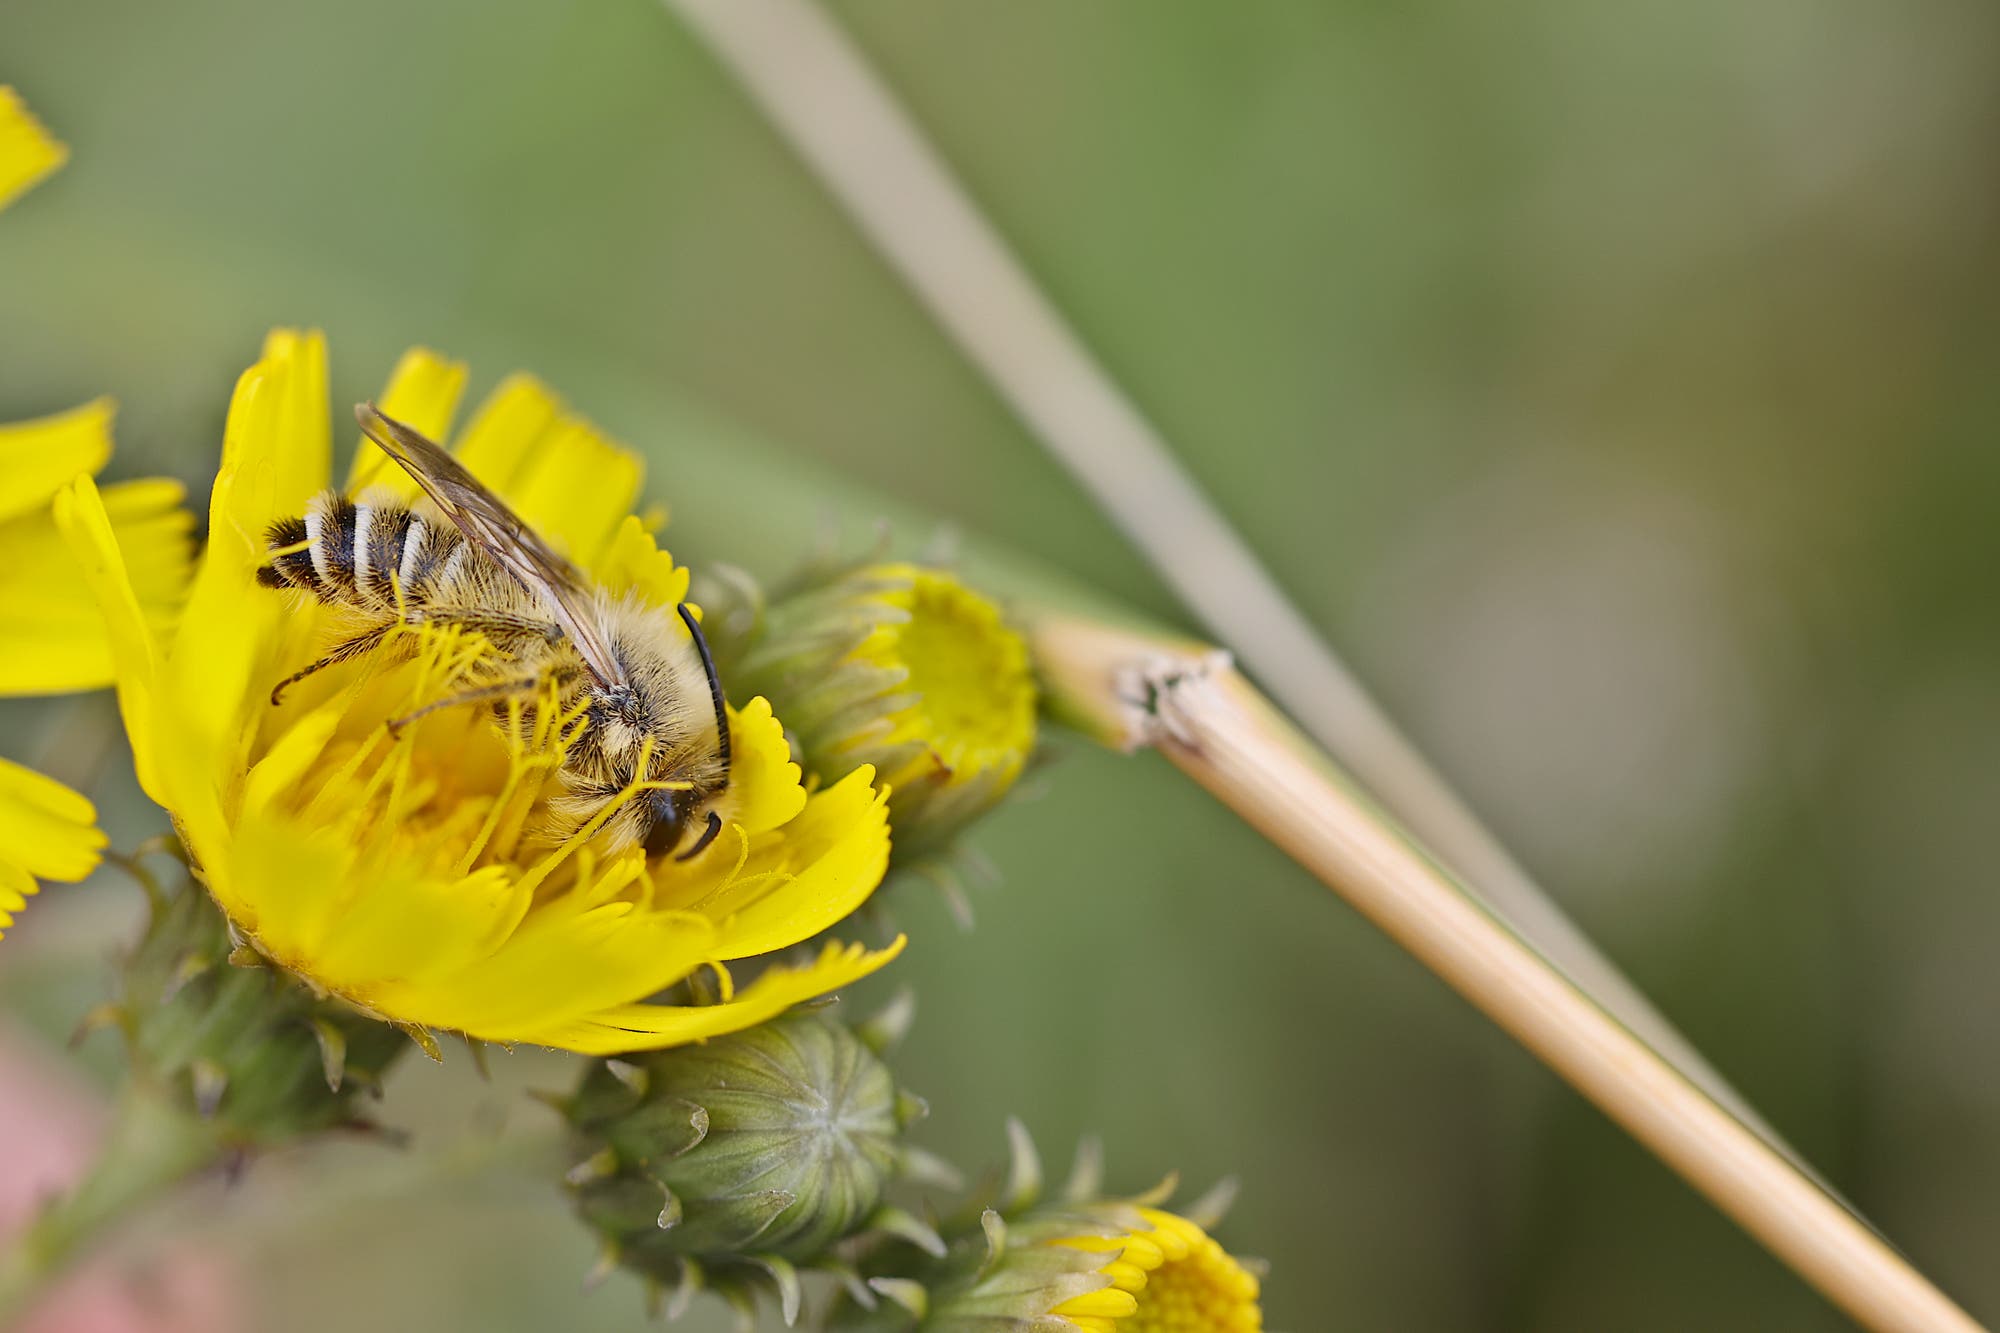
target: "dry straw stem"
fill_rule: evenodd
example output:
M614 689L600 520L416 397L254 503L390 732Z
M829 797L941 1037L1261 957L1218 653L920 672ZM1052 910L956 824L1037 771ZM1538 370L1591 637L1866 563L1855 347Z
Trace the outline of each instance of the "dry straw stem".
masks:
M1806 1168L1747 1103L1531 879L1379 709L1178 462L1165 440L1069 328L861 53L820 6L807 0L663 0L703 39L972 363L983 372L1024 423L1139 548L1178 596L1306 728L1453 865L1463 882L1723 1105Z
M1965 1333L1979 1326L1825 1190L1691 1083L1468 894L1408 835L1371 803L1233 668L1223 652L1056 615L1038 621L1031 632L1038 663L1060 716L1105 743L1127 751L1149 744L1318 877L1530 1050L1858 1322L1886 1333Z
M1457 881L1354 789L1230 669L1180 673L1207 660L1201 651L1077 622L1046 621L1038 637L1059 705L1078 723L1117 744L1138 743L1173 716L1182 730L1161 743L1171 757L1375 920L1847 1309L1881 1329L1967 1329L1975 1326L1817 1184L1753 1111L1535 885L1378 710L1188 476L1156 430L1063 321L858 50L821 7L806 0L663 0L701 37L963 352L1138 546L1190 608L1241 655L1289 709L1458 871ZM1144 692L1148 661L1182 683L1164 692L1157 720L1118 697L1118 682ZM1561 969L1521 940L1529 936Z

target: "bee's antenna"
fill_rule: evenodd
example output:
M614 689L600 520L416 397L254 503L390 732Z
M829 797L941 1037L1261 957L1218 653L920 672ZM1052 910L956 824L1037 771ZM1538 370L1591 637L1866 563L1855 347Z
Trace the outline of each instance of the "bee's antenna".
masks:
M673 858L678 862L685 862L691 860L711 844L722 828L721 816L712 808L707 815L707 821L704 830L693 845L686 851L678 854Z
M678 613L690 632L700 657L709 685L718 731L718 752L723 772L721 787L727 787L731 764L731 740L725 704L724 692L715 667L710 649L696 619L686 603L677 604Z

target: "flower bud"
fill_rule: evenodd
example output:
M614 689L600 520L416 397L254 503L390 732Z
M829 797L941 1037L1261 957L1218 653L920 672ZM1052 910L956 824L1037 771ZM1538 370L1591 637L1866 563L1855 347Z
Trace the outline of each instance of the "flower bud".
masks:
M989 1212L979 1268L937 1291L919 1327L926 1333L992 1333L996 1330L1073 1328L1082 1333L1251 1333L1263 1329L1257 1277L1191 1220L1163 1210L1119 1202L1102 1202L1032 1213L1011 1228Z
M890 812L897 860L904 865L944 850L959 829L996 803L1020 775L1034 747L1036 695L1025 643L993 602L942 570L905 563L877 563L812 575L764 605L719 589L718 645L732 691L767 696L790 730L804 768L823 782L833 782L858 765L870 764L891 789Z
M1224 1203L1198 1202L1181 1215L1158 1208L1171 1185L1134 1200L1099 1199L1096 1155L1083 1154L1061 1201L1036 1203L1041 1178L1032 1143L1018 1125L1010 1125L1015 1160L1003 1193L954 1236L946 1255L935 1257L891 1247L873 1257L866 1286L834 1310L829 1326L850 1333L1257 1333L1262 1327L1258 1277L1251 1267L1227 1254L1201 1225L1219 1215Z
M87 1017L86 1027L115 1025L125 1032L138 1074L214 1123L222 1138L241 1147L277 1143L328 1128L368 1127L355 1106L363 1092L379 1092L381 1073L410 1045L402 1034L336 1000L319 998L289 973L263 965L253 952L233 946L224 917L199 886L157 895L146 934L123 966L123 999Z
M869 1226L895 1229L908 1218L882 1206L885 1188L904 1166L901 1131L922 1105L897 1090L888 1068L856 1031L816 1011L803 1011L700 1045L603 1062L592 1067L564 1109L576 1132L580 1161L568 1176L580 1215L604 1237L615 1262L685 1292L700 1284L735 1295L774 1285L790 1318L797 1311L796 1265L825 1265L833 1244Z

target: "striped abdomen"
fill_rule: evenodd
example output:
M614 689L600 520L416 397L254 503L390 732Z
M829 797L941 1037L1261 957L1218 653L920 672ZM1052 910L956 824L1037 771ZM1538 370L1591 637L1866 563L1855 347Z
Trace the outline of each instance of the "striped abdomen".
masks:
M459 530L435 515L426 516L398 504L359 502L334 493L316 497L303 517L283 519L271 525L265 536L270 560L256 572L266 587L304 589L326 603L393 613L425 604L456 583L472 554Z

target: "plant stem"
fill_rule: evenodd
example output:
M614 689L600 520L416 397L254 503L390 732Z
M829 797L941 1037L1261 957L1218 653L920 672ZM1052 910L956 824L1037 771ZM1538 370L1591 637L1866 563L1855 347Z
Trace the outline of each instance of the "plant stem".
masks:
M1562 972L1469 894L1412 837L1378 809L1213 649L1051 616L1034 626L1033 641L1046 685L1064 716L1101 741L1126 751L1150 744L1319 878L1572 1085L1805 1279L1864 1326L1890 1333L1977 1333L1978 1325L1815 1180L1742 1123L1592 1000Z
M175 1107L163 1094L135 1080L121 1094L101 1150L85 1176L73 1188L49 1202L0 1255L0 1328L6 1328L22 1316L89 1249L148 1205L220 1158L224 1146L212 1125Z

